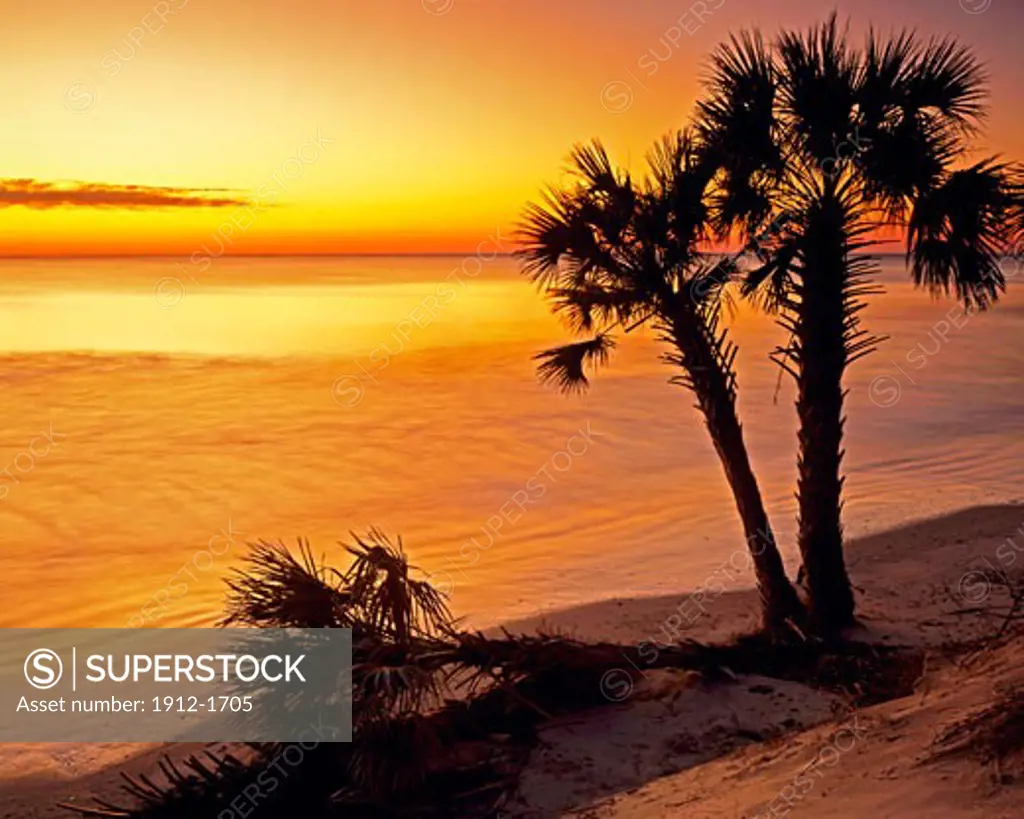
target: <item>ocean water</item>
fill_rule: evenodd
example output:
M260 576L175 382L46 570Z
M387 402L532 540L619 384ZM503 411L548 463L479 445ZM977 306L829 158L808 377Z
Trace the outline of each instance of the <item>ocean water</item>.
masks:
M666 593L697 587L743 543L731 497L690 395L668 382L674 371L659 360L659 342L643 330L625 337L586 395L567 397L538 383L531 354L568 337L509 258L223 259L201 274L170 259L0 262L0 574L4 582L0 626L200 625L214 622L222 608L223 579L245 554L247 541L305 538L331 563L345 565L341 541L372 526L401 538L412 561L451 594L452 609L473 625L488 625L517 616L608 597ZM868 328L889 337L879 352L855 365L848 379L846 531L854 536L978 503L1020 500L1024 465L1021 425L1024 307L1019 284L994 311L978 316L911 288L898 260L886 258L881 278L886 290L864 315ZM752 458L790 566L794 555L795 427L792 386L766 356L783 338L770 319L741 305L731 320L740 349L740 406Z

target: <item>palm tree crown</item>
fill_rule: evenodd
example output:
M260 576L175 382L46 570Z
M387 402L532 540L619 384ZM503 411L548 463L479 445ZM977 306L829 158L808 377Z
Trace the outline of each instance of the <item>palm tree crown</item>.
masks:
M716 311L714 299L689 299L695 281L707 281L707 293L721 273L716 260L698 252L698 244L708 234L703 205L703 191L710 177L696 166L696 151L691 136L681 132L658 143L649 158L651 177L642 185L635 184L629 174L615 168L600 142L575 148L570 158L574 182L567 190L549 190L542 204L528 206L521 233L524 248L519 252L525 274L543 288L574 334L592 336L585 341L541 353L541 376L570 391L586 388L585 367L604 363L615 344L614 331L652 320L664 330L678 311Z

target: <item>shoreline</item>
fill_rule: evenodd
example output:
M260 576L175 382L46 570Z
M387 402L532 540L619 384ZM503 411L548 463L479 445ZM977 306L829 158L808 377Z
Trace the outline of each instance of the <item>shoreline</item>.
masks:
M989 633L998 624L991 612L999 612L1002 590L988 583L982 569L1001 567L1014 574L1024 565L1024 504L974 507L850 541L846 554L857 594L861 639L936 652L943 644L974 639ZM153 772L166 745L13 745L0 747L0 818L37 819L68 815L55 806L60 801L89 804L93 795L119 802L122 770L133 774ZM674 618L693 592L651 597L606 600L509 622L505 627L514 632L551 631L582 639L634 646L675 637L717 643L753 629L758 621L755 589L726 589L712 599L705 598L702 615L685 628ZM733 693L716 689L692 690L673 679L646 671L643 650L623 657L618 683L605 696L619 704L575 719L600 727L624 709L639 708L628 720L635 730L654 737L653 725L678 733L676 721L666 722L662 700L667 686L675 704L690 699L701 704L687 719L705 719L721 702L729 702L734 715L750 704ZM583 773L570 796L563 785L544 777L544 766L553 760L540 758L524 778L524 817L561 814L530 811L529 800L556 799L559 811L571 810L573 804L594 804L667 775L663 758L657 771L641 767L640 780L615 791L619 779L602 774L591 783ZM809 729L827 719L831 708L827 697L804 703L808 690L798 687L779 694L795 712L791 731ZM782 713L757 704L758 730L762 732ZM603 742L606 749L628 753L635 736L622 725L622 743ZM593 736L581 744L586 756L599 750ZM604 761L611 769L627 767L614 753ZM682 767L691 771L715 764L714 758ZM197 750L203 746L177 746L175 758Z

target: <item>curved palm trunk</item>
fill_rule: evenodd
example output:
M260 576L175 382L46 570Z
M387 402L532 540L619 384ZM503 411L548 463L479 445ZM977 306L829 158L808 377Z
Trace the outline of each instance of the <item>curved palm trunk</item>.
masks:
M681 381L693 391L730 486L742 523L755 572L762 610L762 625L767 631L782 632L788 628L788 621L803 622L805 610L784 569L758 485L749 459L736 409L735 375L731 367L733 355L724 333L717 333L717 316L712 316L710 323L695 310L690 309L671 323L671 336L681 356L674 360L688 373Z
M849 283L845 222L840 204L827 195L820 212L808 227L803 257L804 266L792 328L797 342L797 411L799 419L798 501L799 513L799 545L809 590L812 622L821 632L836 632L854 624L854 599L844 560L841 516L843 479L841 475L844 395L842 380L847 363L846 336L848 316L847 290Z

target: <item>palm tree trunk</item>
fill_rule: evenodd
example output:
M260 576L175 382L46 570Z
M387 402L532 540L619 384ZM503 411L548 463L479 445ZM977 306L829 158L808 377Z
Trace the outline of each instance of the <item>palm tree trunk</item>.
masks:
M687 310L688 315L679 317L672 324L671 335L680 355L672 360L681 365L688 374L680 381L693 390L716 451L722 464L740 516L755 572L761 603L762 626L769 632L783 633L789 629L789 622L802 623L806 612L786 573L749 458L736 408L735 376L731 366L731 349L724 332L718 333L716 315L709 322L697 311Z
M845 334L848 315L846 293L848 278L845 225L841 205L827 194L818 213L811 219L806 235L803 273L793 329L798 347L797 398L799 456L798 469L799 545L809 590L812 622L821 632L834 633L853 625L855 603L844 560L841 516L843 479L841 475L844 395L842 380L847 363Z

